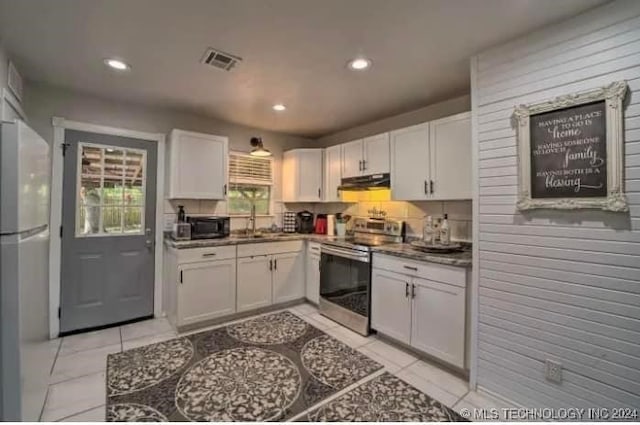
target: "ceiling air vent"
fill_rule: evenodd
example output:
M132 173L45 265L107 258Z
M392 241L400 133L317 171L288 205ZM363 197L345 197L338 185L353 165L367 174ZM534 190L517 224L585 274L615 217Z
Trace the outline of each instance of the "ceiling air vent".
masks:
M202 58L201 63L209 65L223 70L230 71L242 58L238 56L232 55L212 48L208 48Z

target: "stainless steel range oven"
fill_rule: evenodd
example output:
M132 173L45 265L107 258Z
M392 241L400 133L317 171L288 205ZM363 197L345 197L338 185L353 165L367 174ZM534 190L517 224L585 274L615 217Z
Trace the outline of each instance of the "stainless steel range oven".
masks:
M354 224L354 238L340 239L323 243L321 247L320 278L320 298L319 307L320 313L363 335L367 335L371 332L369 326L371 291L371 255L372 247L384 244L402 242L404 234L404 225L402 221L360 218L356 218Z

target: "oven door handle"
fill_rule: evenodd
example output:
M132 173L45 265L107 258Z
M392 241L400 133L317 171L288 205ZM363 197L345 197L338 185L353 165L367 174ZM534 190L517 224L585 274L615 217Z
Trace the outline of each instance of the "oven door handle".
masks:
M334 255L340 257L346 258L361 262L370 262L369 254L361 251L344 249L333 247L328 247L323 245L321 248L321 253L325 254Z

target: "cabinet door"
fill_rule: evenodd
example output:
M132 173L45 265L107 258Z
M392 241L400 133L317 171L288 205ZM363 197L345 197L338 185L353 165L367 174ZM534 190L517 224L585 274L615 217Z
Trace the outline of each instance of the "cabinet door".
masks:
M411 300L409 292L410 278L406 276L377 269L372 269L371 308L371 327L377 331L404 343L409 344L411 335Z
M433 199L470 199L472 195L472 169L471 158L472 154L471 137L471 121L469 112L438 120L430 123L430 132L431 178L434 182Z
M283 201L288 202L317 202L322 201L323 171L323 149L295 149L284 153L282 170L283 172Z
M412 201L417 200L425 200L430 198L429 189L430 174L429 169L429 124L427 123L406 128L392 132L390 137L391 151L391 180L392 196L394 200Z
M414 292L412 315L411 345L440 359L460 368L464 368L465 338L465 288L413 277Z
M319 302L320 272L319 270L320 266L320 256L317 254L307 253L306 272L306 298L313 303L318 304Z
M271 256L264 256L241 258L237 258L237 268L238 272L237 281L237 311L240 312L271 305L272 295L272 273L270 270L270 264Z
M297 201L302 202L317 202L322 201L323 169L323 149L303 149L298 151L297 159L298 157L297 187L298 185Z
M342 156L342 145L337 145L325 149L324 166L324 193L323 199L327 202L340 202L341 200L338 188L341 184L342 172L341 166Z
M181 265L179 271L180 275L179 279L177 296L178 306L178 324L181 326L199 322L235 313L236 285L236 259L225 260Z
M304 257L303 251L293 253L273 255L273 303L275 304L304 298L305 294Z
M226 194L227 172L227 138L182 131L174 131L171 136L170 161L170 198L199 199L224 199Z
M390 173L390 156L389 133L384 133L378 135L365 138L363 142L364 154L363 174L366 175Z
M356 177L362 175L363 145L363 140L356 140L358 141L349 142L342 145L342 178Z
M282 168L282 200L285 202L296 202L297 191L298 169L295 156L289 152L285 152L283 155Z

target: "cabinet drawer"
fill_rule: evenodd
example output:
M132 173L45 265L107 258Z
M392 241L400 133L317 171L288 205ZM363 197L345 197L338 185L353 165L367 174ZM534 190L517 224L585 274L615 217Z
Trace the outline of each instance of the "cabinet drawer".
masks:
M434 281L441 282L462 287L466 287L466 269L458 267L437 264L418 261L374 253L371 267L417 277Z
M179 250L177 252L177 260L178 264L190 263L215 260L232 259L236 257L236 248L235 244L230 246L225 246L201 248L194 248Z
M292 252L297 252L301 250L303 242L301 239L296 241L270 242L250 244L244 244L238 245L237 250L238 257L241 258L255 256Z
M311 240L308 244L307 250L308 254L315 254L320 255L321 248L321 244L316 242L311 242Z

